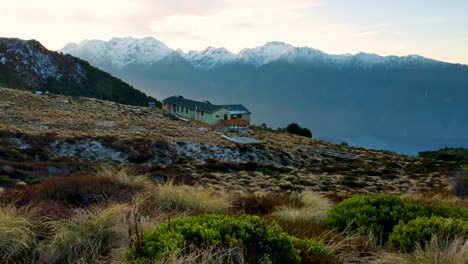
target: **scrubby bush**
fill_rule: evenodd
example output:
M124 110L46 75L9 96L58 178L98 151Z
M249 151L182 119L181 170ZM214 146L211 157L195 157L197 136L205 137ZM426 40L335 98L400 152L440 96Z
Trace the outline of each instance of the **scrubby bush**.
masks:
M0 185L8 185L16 183L16 181L12 179L7 175L0 175Z
M310 260L316 257L332 257L330 253L324 244L311 240L302 240L288 235L276 224L268 222L256 216L247 216L233 217L221 215L204 215L199 217L179 218L175 219L151 232L143 233L141 243L135 243L125 254L126 260L150 261L163 258L168 254L184 253L189 245L206 246L215 246L219 248L243 248L249 263L301 263L301 256L304 261Z
M346 200L333 206L324 220L325 225L335 227L342 231L344 230L353 231L363 234L372 233L379 236L384 242L395 226L401 221L407 222L418 217L435 215L436 216L460 218L466 220L468 217L468 210L463 208L452 207L436 204L426 204L417 200L411 199L403 199L397 196L380 194L374 194L355 197Z
M312 134L310 130L306 128L303 128L296 123L290 123L284 130L285 132L302 136L311 138L312 136Z
M282 206L286 206L289 208L297 208L302 206L301 196L293 194L273 193L249 193L251 194L242 195L235 197L233 203L237 208L243 211L248 214L265 215L272 213L277 208Z
M109 178L90 176L79 176L75 177L52 177L45 180L39 184L26 186L16 189L9 189L0 195L4 202L13 202L19 205L24 205L32 203L36 204L50 200L58 202L64 202L71 205L80 206L93 204L104 200L123 201L128 201L132 193L132 188L125 184Z
M407 223L401 222L394 227L393 231L389 237L389 242L392 247L399 249L404 252L409 252L414 250L416 244L422 244L430 240L433 235L438 235L447 239L452 239L457 237L468 238L468 222L458 219L438 217L437 215L432 217L421 217L411 220Z

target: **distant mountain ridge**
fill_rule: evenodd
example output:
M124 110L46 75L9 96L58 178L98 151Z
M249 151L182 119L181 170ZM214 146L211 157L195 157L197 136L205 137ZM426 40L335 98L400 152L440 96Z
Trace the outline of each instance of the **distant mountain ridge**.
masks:
M139 91L115 77L92 66L87 62L75 57L68 55L64 55L57 52L49 51L36 40L24 40L12 38L0 38L0 86L19 89L48 91L54 93L61 93L67 95L92 97L126 104L141 105L147 105L149 101L155 101L155 99L150 97Z
M404 153L416 155L420 151L444 147L445 142L464 142L462 148L468 140L468 123L466 118L468 114L468 66L442 62L416 55L402 56L382 56L362 52L357 54L331 55L315 49L306 47L296 47L280 42L270 42L260 47L242 50L239 54L234 54L223 48L211 48L187 53L172 50L158 41L152 40L156 45L154 56L149 54L146 62L138 59L107 63L111 59L106 52L122 54L120 58L141 56L142 43L150 43L144 39L124 38L109 42L97 41L110 50L120 46L128 47L117 51L95 52L87 53L86 42L63 51L82 58L138 87L150 95L161 98L177 95L182 95L198 100L208 100L220 104L241 103L251 110L253 124L266 123L273 128L282 127L294 122L310 129L315 137L356 142L363 146L385 141L385 145L406 145L412 147L404 149ZM403 142L423 142L412 145ZM111 45L114 41L126 44ZM399 152L403 148L389 149Z
M355 55L348 54L338 55L331 55L315 49L307 47L295 47L289 44L276 41L268 42L263 46L252 48L245 48L237 54L232 53L225 48L215 48L210 46L201 51L197 51L193 50L186 53L180 50L174 50L168 47L162 42L151 37L141 38L143 39L128 37L126 38L113 38L109 41L95 40L85 40L78 44L74 43L70 43L58 51L79 57L89 61L98 67L106 69L120 69L130 64L150 65L156 63L172 53L175 52L190 62L195 68L204 69L212 69L230 63L239 62L259 67L278 60L299 61L304 61L321 60L336 64L349 64L355 62L359 62L370 65L400 61L427 62L437 63L437 61L425 58L418 55L410 55L401 57L395 56L382 56L361 52Z

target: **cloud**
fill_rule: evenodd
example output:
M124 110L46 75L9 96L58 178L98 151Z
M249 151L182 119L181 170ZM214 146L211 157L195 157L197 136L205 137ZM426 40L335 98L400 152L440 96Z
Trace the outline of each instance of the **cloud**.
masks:
M359 37L371 36L380 34L380 32L376 31L365 31L367 32L362 32L355 35Z
M164 41L180 41L185 38L198 39L201 46L215 39L227 41L228 33L235 35L249 34L254 31L260 32L259 39L275 36L276 29L284 28L304 17L300 10L321 5L326 0L172 0L82 0L78 1L70 0L16 0L3 3L0 12L0 24L13 26L0 28L0 35L39 39L51 48L58 49L67 42L73 41L78 42L85 38L109 39L114 36L131 36L140 37L147 36L162 37Z

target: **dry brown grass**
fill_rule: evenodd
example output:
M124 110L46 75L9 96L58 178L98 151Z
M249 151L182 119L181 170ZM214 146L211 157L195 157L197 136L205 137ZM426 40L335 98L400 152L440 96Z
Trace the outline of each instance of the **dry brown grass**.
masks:
M121 108L106 101L84 98L80 101L72 100L66 96L54 95L36 95L31 92L4 88L0 88L0 107L3 111L0 117L0 128L33 133L58 132L61 137L88 136L114 136L121 138L143 137L152 140L164 140L188 142L231 144L230 142L213 133L198 130L193 126L180 121L165 118L161 111L140 106L140 111L132 110L138 107L124 106L128 109ZM70 104L64 104L63 100L69 100Z

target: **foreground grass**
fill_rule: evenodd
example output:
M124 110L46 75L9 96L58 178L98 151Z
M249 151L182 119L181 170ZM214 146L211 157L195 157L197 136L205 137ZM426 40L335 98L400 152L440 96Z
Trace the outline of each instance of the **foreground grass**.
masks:
M50 227L53 235L47 238L39 249L40 262L47 263L67 263L71 261L82 263L95 263L102 259L102 257L110 253L112 249L123 247L128 243L127 232L127 228L123 219L129 207L122 205L115 205L104 209L99 208L92 210L79 210L72 218L50 223Z
M20 261L27 261L37 244L36 223L31 212L23 212L12 206L8 206L6 207L0 207L0 262L13 260Z
M323 219L330 214L333 203L322 195L308 191L295 193L269 194L227 193L197 186L178 185L172 182L156 185L141 175L134 175L125 170L118 170L108 167L97 170L96 174L81 178L73 178L73 184L89 184L107 182L112 182L111 186L123 186L125 195L131 195L130 199L118 199L110 192L103 196L103 191L109 191L98 186L83 188L87 193L76 192L76 196L62 195L66 190L58 192L59 188L68 188L70 181L54 181L53 189L46 187L52 185L48 180L34 187L33 190L54 190L50 196L36 196L31 203L19 203L3 204L0 208L0 263L123 263L123 256L130 244L136 243L143 232L154 230L176 218L209 214L239 215L246 214L258 215L263 219L276 223L289 235L302 239L310 239L323 243L333 255L333 259L321 260L317 259L310 263L449 263L466 263L468 248L466 237L459 237L452 239L441 237L434 237L426 243L416 245L414 252L404 253L391 248L370 233L366 234L353 233L346 229L342 233L334 227L324 225ZM182 251L174 251L153 263L252 263L246 256L246 250L241 247L220 247L215 243L190 244ZM466 207L466 199L457 198L446 192L420 195L412 194L411 198L419 201L423 205L440 205ZM59 203L68 213L58 217L51 217L36 212L42 212L44 204L41 199L49 202L53 198L53 203ZM76 201L82 201L83 197L95 196L108 199L95 199L93 203L85 204ZM21 192L30 193L28 188L17 189L20 198ZM0 195L10 195L12 190L8 191Z

